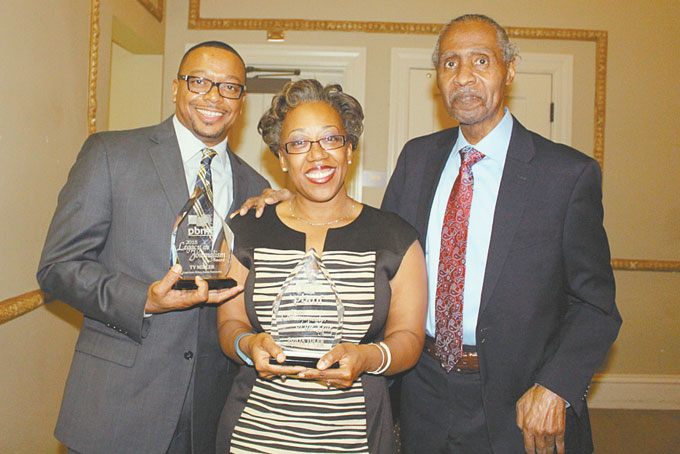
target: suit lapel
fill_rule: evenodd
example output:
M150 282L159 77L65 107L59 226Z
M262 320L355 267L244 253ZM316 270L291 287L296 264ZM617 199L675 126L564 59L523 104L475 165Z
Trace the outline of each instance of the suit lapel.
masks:
M149 153L154 164L158 177L166 195L171 208L174 213L179 213L183 205L189 198L188 190L186 186L186 179L184 172L183 164L171 117L162 123L156 128L150 138L152 143L149 149Z
M418 201L418 210L416 216L416 229L420 233L421 243L424 249L426 237L431 209L435 193L442 173L450 153L457 139L458 132L458 128L453 128L448 130L443 134L438 137L434 145L434 150L428 153L423 174L422 188L420 192L420 197Z
M483 313L493 292L510 248L525 207L527 195L535 177L535 170L530 162L536 153L531 135L513 116L513 128L496 205L482 291L479 315Z

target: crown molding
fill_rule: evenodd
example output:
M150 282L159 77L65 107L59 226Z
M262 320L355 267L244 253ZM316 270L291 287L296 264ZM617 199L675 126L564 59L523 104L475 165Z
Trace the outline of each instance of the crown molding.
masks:
M164 4L164 0L138 0L138 2L144 6L159 22L162 22L163 16Z
M204 18L200 16L200 8L201 0L189 0L188 28L203 30L263 30L270 34L283 36L286 31L321 31L408 34L439 34L444 24L397 22L284 19L238 18ZM607 31L594 30L517 27L505 27L510 38L550 40L588 41L595 43L595 86L594 109L594 138L593 155L604 173L604 147L606 108L607 42Z

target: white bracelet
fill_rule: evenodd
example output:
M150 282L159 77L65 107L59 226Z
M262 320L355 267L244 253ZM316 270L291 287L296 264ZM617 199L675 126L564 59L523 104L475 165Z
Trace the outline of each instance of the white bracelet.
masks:
M392 358L391 356L391 352L389 348L385 343L381 341L381 342L377 343L382 347L383 347L387 355L387 359L384 366L379 370L374 373L378 374L381 374L385 372L390 367Z
M375 375L379 374L380 369L382 368L385 363L385 353L382 347L379 345L375 343L371 343L367 345L372 345L378 348L378 349L381 353L381 362L380 364L375 370L371 371L367 371L368 374L372 374Z

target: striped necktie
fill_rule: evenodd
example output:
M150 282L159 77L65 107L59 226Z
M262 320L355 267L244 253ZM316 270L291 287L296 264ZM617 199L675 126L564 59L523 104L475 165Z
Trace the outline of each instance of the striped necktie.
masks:
M206 217L210 220L210 225L212 228L212 221L214 213L213 200L213 192L211 170L211 162L216 155L216 151L210 148L204 148L202 151L202 157L195 184L195 189L200 187L201 193L198 199L198 202L194 206L197 216Z
M201 251L208 251L212 250L213 244L213 227L214 215L212 177L211 176L211 165L212 159L217 155L216 151L210 148L204 148L202 151L202 157L195 184L194 192L200 190L200 194L194 206L194 210L197 216L200 227L210 232L210 235L200 235L198 240ZM206 257L205 261L210 261Z

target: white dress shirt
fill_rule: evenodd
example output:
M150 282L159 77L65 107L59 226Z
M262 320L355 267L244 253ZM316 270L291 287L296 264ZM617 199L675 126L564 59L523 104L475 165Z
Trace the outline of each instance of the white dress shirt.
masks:
M499 188L511 135L513 123L512 117L506 107L504 116L498 125L474 147L486 157L472 166L472 171L474 178L473 197L470 212L465 262L466 266L463 299L463 345L476 345L476 326L494 215ZM458 175L461 162L459 150L470 144L461 132L452 149L438 183L431 209L427 232L425 253L428 279L428 314L426 324L426 332L430 337L435 337L435 306L437 286L437 271L439 263L441 240L441 234L447 202L454 183Z

